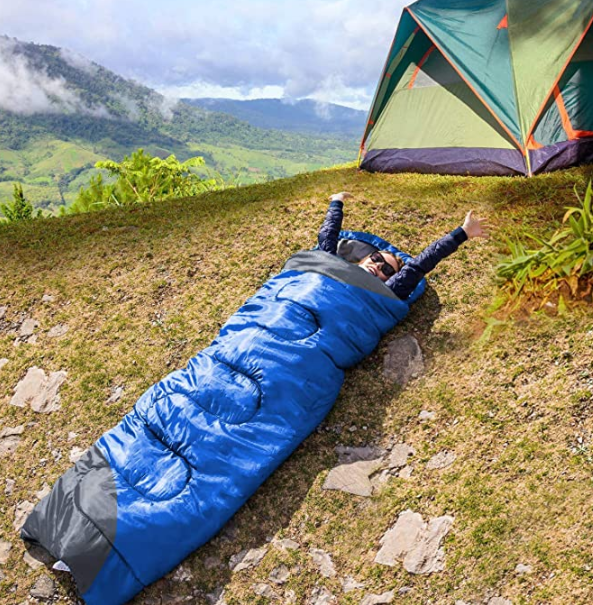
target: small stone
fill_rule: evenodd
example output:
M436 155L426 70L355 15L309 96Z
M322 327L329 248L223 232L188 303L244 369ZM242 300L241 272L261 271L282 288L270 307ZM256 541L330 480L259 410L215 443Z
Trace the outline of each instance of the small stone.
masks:
M26 543L26 549L23 558L25 562L31 569L36 570L40 569L49 565L54 561L53 557L41 546L29 543Z
M181 564L174 572L171 577L172 580L176 582L189 582L193 580L192 573Z
M407 462L409 456L415 454L415 449L406 444L402 443L401 444L397 444L393 447L388 460L388 465L390 469L394 469L406 466Z
M60 400L59 389L66 378L66 372L61 371L50 373L49 378L43 370L34 366L28 370L26 375L17 385L10 404L19 407L23 407L29 402L34 412L45 413L50 413L60 408Z
M398 590L398 594L401 596L405 596L406 595L412 591L412 587L406 587L403 587Z
M495 597L493 597L488 601L488 605L513 605L512 601L511 601L499 596Z
M394 591L390 591L379 595L374 594L370 594L364 597L360 605L379 605L388 604L392 602L395 595Z
M0 361L0 369L1 369L10 361L6 358L1 358Z
M397 476L403 479L409 479L412 475L413 471L413 467L408 465L400 470Z
M6 427L0 431L0 457L14 453L19 445L24 429L24 425L12 428L13 427Z
M6 480L6 486L4 491L5 495L9 496L12 495L14 488L15 484L15 480L8 478Z
M51 338L57 338L62 336L66 334L69 330L69 326L65 324L58 324L51 328L48 333L47 336Z
M515 572L519 575L527 574L531 574L532 572L532 566L530 565L518 564L515 569Z
M288 568L284 565L281 566L273 570L268 577L270 581L276 584L281 585L287 581L290 576L290 572Z
M51 492L51 490L50 486L46 483L45 483L40 491L36 492L35 497L39 500L41 500L45 497Z
M8 307L4 306L1 306L0 309L0 319L2 319L4 318L7 311Z
M312 559L314 565L325 578L332 578L336 576L336 570L329 554L321 549L310 549L309 553Z
M283 539L279 540L275 540L271 543L281 550L286 551L297 550L301 547L298 543L293 540L289 539Z
M71 450L69 454L69 459L72 464L74 464L84 455L87 450L84 449L77 446L76 446L71 449Z
M338 460L340 464L351 463L359 461L366 461L375 460L382 457L384 455L384 451L379 448L373 446L357 447L351 447L339 445L335 447L335 450L338 455Z
M26 501L22 501L16 506L15 511L15 516L13 525L16 532L20 531L25 521L28 516L32 511L35 505L33 503Z
M31 590L30 595L35 598L43 600L50 600L53 596L55 591L55 587L53 582L47 575L42 575L37 581Z
M403 387L412 379L417 377L424 372L424 362L422 352L417 340L412 335L406 335L392 341L388 346L388 351L384 359L383 373L386 378L398 384Z
M78 436L78 434L74 432L69 432L67 436L67 439L69 442L75 440Z
M415 545L419 540L425 526L422 516L409 510L406 510L400 514L396 523L381 539L381 547L374 560L377 563L390 566L394 566L397 560L403 559L408 552L412 550Z
M429 470L433 470L446 468L450 466L455 462L456 458L456 454L452 452L442 451L431 458L427 464L426 468Z
M433 420L436 418L436 414L437 413L424 410L423 409L418 416L419 421L424 421L424 422Z
M50 303L54 301L54 297L52 295L46 294L42 297L41 301L45 303Z
M286 590L284 594L284 605L292 605L296 604L296 593L292 590Z
M351 425L348 430L352 433L357 431L358 430L356 425Z
M237 572L257 566L264 557L267 551L267 547L262 547L258 549L244 550L232 556L229 563L229 567L233 572Z
M119 385L121 386L113 387L112 390L111 394L107 401L107 403L115 403L120 400L124 392L125 388L126 387Z
M19 337L23 338L27 338L33 335L35 329L39 326L39 322L31 318L26 318L23 322L20 327L19 332Z
M330 471L323 485L323 489L330 490L337 490L363 497L368 497L372 495L373 487L370 480L370 476L380 467L382 462L379 458L378 460L362 461L340 465Z
M253 586L253 589L256 594L272 600L280 598L278 594L267 584L263 583L258 583Z
M204 561L204 566L206 570L210 570L220 568L223 566L222 562L219 558L215 557L207 557Z
M342 580L342 588L345 594L346 593L364 588L365 586L364 584L357 581L351 577L347 577Z
M10 551L12 547L12 544L8 542L0 541L0 565L4 565L7 561L8 560Z
M335 603L336 599L334 595L325 588L316 587L313 592L309 600L307 601L308 605L329 605Z
M25 341L29 344L36 344L38 340L38 336L39 335L35 334L31 336Z

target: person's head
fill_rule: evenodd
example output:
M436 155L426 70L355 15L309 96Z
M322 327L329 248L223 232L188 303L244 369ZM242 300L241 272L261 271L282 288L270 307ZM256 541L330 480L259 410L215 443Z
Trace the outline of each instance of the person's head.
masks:
M404 263L401 258L388 251L376 251L360 260L358 265L368 272L385 282L393 275L401 269Z

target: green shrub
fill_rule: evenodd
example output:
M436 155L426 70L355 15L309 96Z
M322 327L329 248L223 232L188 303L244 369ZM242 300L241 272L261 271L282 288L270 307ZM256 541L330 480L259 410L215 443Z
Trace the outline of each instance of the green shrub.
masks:
M580 206L568 207L563 220L563 225L547 242L530 233L526 235L541 246L536 249L529 249L520 242L508 242L511 253L510 257L498 265L497 274L502 281L503 287L513 298L522 293L540 295L544 300L553 292L559 290L565 284L571 297L577 297L581 290L590 291L590 285L593 280L593 189L590 181L583 200L574 189Z

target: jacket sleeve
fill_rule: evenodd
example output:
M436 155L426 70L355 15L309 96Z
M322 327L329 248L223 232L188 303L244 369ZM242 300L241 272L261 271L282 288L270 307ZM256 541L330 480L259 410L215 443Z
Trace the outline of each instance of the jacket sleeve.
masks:
M467 235L461 226L457 229L431 244L426 248L416 257L406 263L401 270L388 280L385 284L402 300L407 299L424 276L429 272L434 269L439 262L447 257L457 250L460 245L468 239Z
M337 253L338 240L343 218L343 202L335 200L331 202L324 221L318 233L318 244L320 249L333 255Z

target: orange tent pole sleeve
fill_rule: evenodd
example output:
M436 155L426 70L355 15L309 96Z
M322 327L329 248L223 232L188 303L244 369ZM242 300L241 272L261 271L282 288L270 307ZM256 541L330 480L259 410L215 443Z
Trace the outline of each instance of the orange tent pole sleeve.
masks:
M408 87L410 89L412 89L418 74L420 72L421 68L431 54L436 48L436 46L432 45L425 54L419 62L410 80Z
M553 84L551 89L545 98L531 126L527 135L527 140L534 133L535 128L545 109L547 103L550 97L554 92L555 88L557 88L560 80L585 37L591 28L593 21L593 16L589 22L583 33L576 44Z
M525 150L524 147L501 120L462 73L437 43L431 34L425 29L423 25L414 14L408 6L406 9L422 30L433 43L447 61L487 109L498 123L509 136L523 154L525 154Z
M593 131L575 130L572 125L558 85L556 85L553 92L559 113L561 117L563 127L569 140L574 140L587 137L593 137Z

